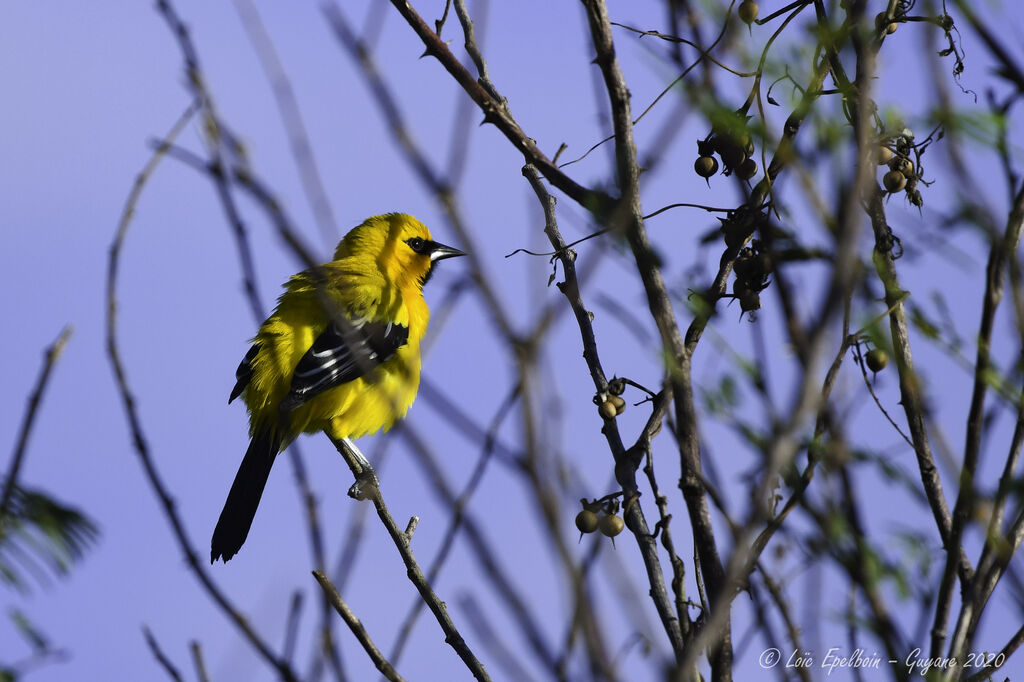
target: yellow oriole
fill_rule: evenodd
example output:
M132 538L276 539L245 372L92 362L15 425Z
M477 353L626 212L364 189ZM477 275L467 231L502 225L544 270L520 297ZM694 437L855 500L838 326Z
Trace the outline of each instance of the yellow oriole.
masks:
M460 251L433 241L427 228L412 216L394 213L370 218L343 237L331 262L291 277L272 315L262 324L238 370L229 402L241 395L249 412L251 442L239 468L211 539L211 563L221 556L226 563L244 544L276 455L302 433L325 431L333 440L355 438L388 428L406 413L417 393L420 373L420 343L428 325L429 311L421 291L439 260L465 254Z

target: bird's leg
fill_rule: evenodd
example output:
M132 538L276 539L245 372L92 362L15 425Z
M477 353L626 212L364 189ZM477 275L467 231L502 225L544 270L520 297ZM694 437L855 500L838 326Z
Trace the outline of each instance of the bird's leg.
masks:
M356 480L349 489L348 495L357 500L374 499L379 493L379 479L369 461L352 441L347 438L336 439L329 436L331 440L352 471Z

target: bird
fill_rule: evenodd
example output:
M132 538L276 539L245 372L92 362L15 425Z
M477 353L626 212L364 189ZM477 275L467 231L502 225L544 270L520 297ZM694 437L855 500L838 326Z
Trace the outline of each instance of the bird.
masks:
M392 213L370 217L341 238L331 261L291 276L272 314L263 322L236 372L236 381L227 402L241 397L248 409L250 443L234 479L211 539L211 563L230 560L245 543L276 456L302 433L324 432L334 441L353 439L387 429L406 414L417 393L421 367L420 344L428 326L429 310L422 292L440 260L465 255L462 251L434 241L427 227L409 214Z

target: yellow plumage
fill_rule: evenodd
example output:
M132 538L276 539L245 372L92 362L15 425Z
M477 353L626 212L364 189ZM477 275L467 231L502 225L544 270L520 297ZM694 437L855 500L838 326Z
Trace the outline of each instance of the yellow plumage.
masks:
M240 394L249 409L251 441L213 536L211 557L229 559L244 542L274 457L301 433L325 432L334 439L355 438L390 428L396 420L404 416L415 398L420 377L420 344L429 322L429 311L421 292L435 261L462 253L433 241L425 225L405 214L388 214L371 218L349 232L339 244L331 262L291 277L274 311L254 336L252 349L240 366L232 399ZM346 322L337 324L339 314Z

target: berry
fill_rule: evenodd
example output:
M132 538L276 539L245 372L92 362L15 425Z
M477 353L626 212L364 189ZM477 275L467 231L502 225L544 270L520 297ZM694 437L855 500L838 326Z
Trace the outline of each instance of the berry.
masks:
M749 25L753 23L759 12L759 6L752 0L744 0L739 6L737 10L737 14L742 21L749 26Z
M895 193L901 191L906 185L906 177L900 171L894 170L890 170L883 178L883 183L886 189L890 193Z
M710 177L716 173L718 169L718 162L714 157L708 156L701 156L695 161L694 168L696 173L700 176L706 179Z
M575 522L576 526L581 533L592 533L597 529L599 522L597 515L592 511L585 509L576 515Z
M624 527L624 522L622 518L616 514L610 514L602 517L598 522L598 526L602 534L608 537L614 537L621 533Z
M878 348L874 348L866 354L865 359L866 364L871 371L877 373L886 367L888 363L888 354L883 350Z

